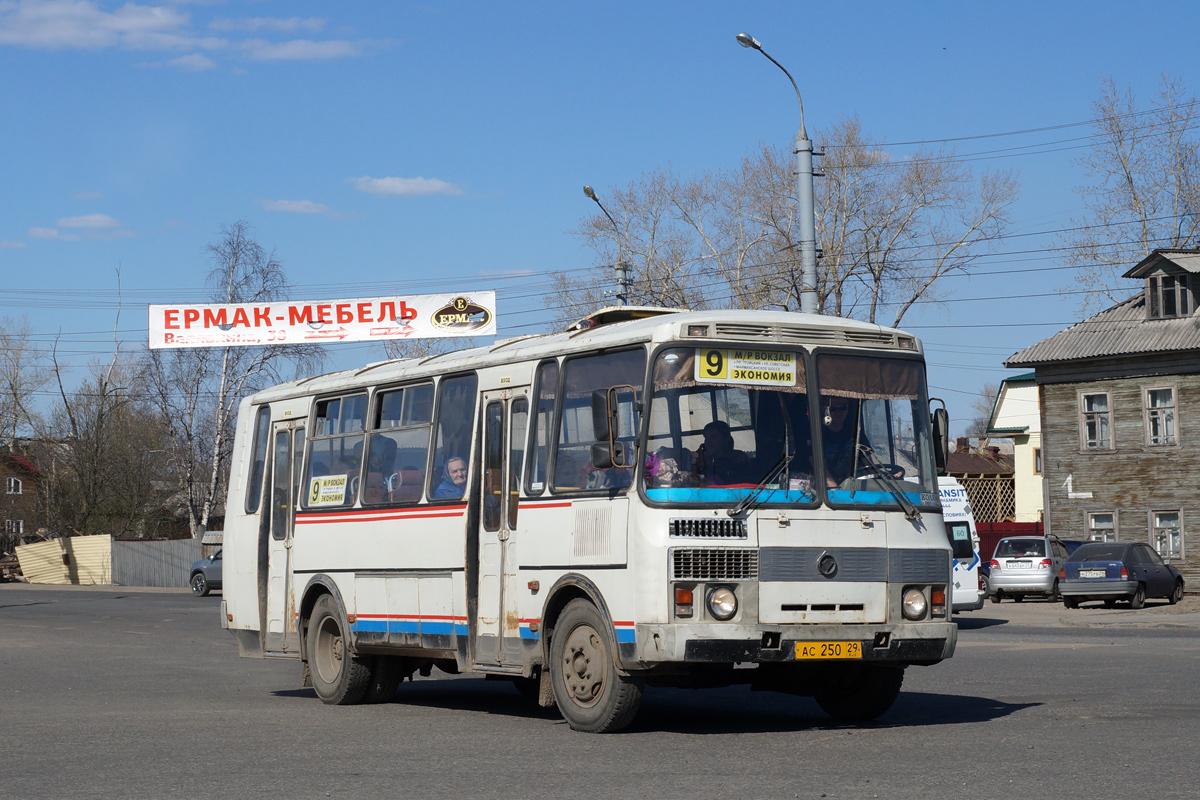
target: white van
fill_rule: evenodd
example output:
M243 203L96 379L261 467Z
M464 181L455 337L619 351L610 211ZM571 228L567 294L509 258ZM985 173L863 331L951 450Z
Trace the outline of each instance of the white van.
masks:
M938 478L939 493L947 532L953 549L953 566L951 598L952 611L957 612L982 609L987 594L980 589L979 571L980 563L979 540L967 492L955 478L942 476Z

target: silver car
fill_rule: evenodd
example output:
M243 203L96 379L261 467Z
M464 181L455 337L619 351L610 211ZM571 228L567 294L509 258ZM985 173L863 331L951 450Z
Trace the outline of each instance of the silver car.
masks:
M222 585L222 551L218 550L212 556L195 562L191 568L189 583L194 596L202 597L208 595L211 589L220 589Z
M1000 539L990 562L989 591L993 603L999 603L1006 596L1019 603L1028 595L1037 595L1056 601L1059 597L1059 572L1068 555L1066 546L1054 536L1017 536Z

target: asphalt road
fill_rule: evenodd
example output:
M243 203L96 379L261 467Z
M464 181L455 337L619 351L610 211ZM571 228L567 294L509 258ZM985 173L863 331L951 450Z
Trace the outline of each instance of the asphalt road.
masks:
M860 727L833 724L810 699L732 689L698 691L649 689L638 721L625 733L601 736L573 733L555 714L531 707L508 684L467 677L420 680L403 686L396 702L380 706L328 707L299 685L298 663L239 659L233 639L218 626L219 597L107 588L65 589L0 583L0 798L482 797L743 798L1196 798L1197 743L1200 739L1200 598L1138 612L1096 609L1069 612L1051 603L1002 604L960 616L959 653L944 665L910 669L899 702L876 723Z

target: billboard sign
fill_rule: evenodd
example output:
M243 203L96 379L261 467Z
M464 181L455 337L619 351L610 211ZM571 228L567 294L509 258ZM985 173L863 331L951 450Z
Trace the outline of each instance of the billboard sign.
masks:
M149 347L153 349L295 344L496 335L495 292L488 291L465 294L412 295L305 302L270 302L245 304L149 305Z

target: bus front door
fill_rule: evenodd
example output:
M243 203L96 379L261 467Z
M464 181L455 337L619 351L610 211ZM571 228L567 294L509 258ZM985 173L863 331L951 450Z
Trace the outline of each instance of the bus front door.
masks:
M475 655L476 664L519 667L522 659L517 604L516 576L520 543L514 537L518 514L522 467L529 411L528 386L483 394L482 486L478 560L479 576Z
M269 504L269 534L267 548L267 623L264 648L267 652L295 652L298 648L294 599L290 565L294 517L304 444L305 429L292 422L274 424L272 443L271 488Z

